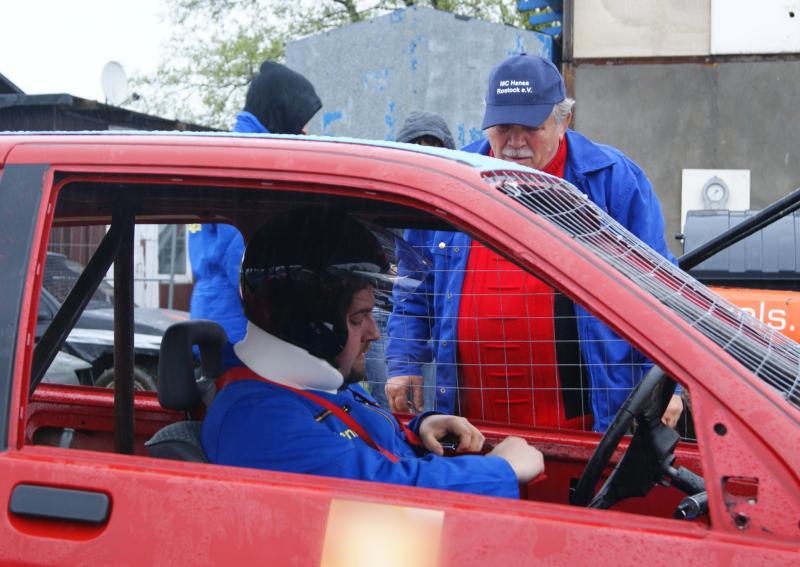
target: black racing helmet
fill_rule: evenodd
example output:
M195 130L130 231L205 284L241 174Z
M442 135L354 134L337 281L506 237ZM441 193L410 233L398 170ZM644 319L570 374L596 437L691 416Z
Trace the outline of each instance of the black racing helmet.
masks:
M270 221L258 230L248 243L243 258L240 279L244 312L249 321L273 335L333 364L347 341L346 313L355 292L372 285L376 292L376 307L390 309L390 302L402 301L419 286L427 270L427 263L402 240L389 231L359 221L340 209L308 206L293 210ZM404 276L397 276L394 258L399 250L404 257L403 263L413 268Z

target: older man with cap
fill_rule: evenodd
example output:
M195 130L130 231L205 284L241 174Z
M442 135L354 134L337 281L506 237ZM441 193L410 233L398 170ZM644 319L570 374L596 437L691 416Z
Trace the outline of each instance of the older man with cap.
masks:
M420 364L435 357L437 364L437 410L469 417L522 425L584 429L590 426L604 432L632 388L652 364L600 321L543 282L521 270L461 232L408 231L407 238L416 248L426 251L434 267L428 289L434 292L396 307L388 324L387 357L390 377L386 385L390 407L397 411L409 410L409 394L413 405L419 401ZM483 125L487 138L463 149L519 163L567 180L634 234L672 262L664 237L664 223L659 201L642 170L617 149L594 142L568 128L575 101L567 97L562 76L551 61L522 53L502 61L490 74ZM676 394L662 420L674 427L684 407ZM502 270L503 290L499 293L487 275ZM434 329L433 350L428 345L429 329Z

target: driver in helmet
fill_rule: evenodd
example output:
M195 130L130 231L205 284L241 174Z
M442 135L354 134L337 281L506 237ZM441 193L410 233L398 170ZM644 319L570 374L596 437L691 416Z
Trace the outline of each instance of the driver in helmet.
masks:
M230 370L220 379L220 390L208 412L202 428L202 445L211 463L365 480L517 498L518 484L530 481L544 470L542 453L519 438L507 437L485 456L476 454L484 447L484 436L464 418L430 412L419 415L405 428L357 384L365 378L365 353L380 334L372 316L376 290L391 280L387 255L374 231L337 209L305 207L280 216L261 228L247 245L241 268L241 292L247 324L246 337L233 348L244 365ZM444 457L440 440L447 435L458 437L457 456ZM400 297L395 284L394 298Z

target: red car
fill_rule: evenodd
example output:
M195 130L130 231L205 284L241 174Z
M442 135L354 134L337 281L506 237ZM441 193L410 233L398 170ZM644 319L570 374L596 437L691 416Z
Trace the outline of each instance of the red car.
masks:
M0 521L0 563L56 565L158 564L373 565L638 565L644 563L731 565L800 565L800 347L739 310L655 254L568 184L509 163L474 155L393 144L317 138L98 134L94 135L0 135L0 271L3 293L0 321L5 348L0 351L0 496L5 513ZM155 458L144 443L172 424L202 419L191 399L180 409L163 408L155 392L133 391L133 229L136 224L222 222L236 225L247 238L265 221L301 203L333 203L360 218L390 229L463 230L550 285L606 323L657 365L637 386L605 434L476 421L489 442L516 434L545 454L546 475L521 488L519 501L378 483L221 466L193 460ZM101 280L113 265L115 295L115 390L40 381ZM35 341L42 276L51 228L110 225L86 268L39 342ZM674 378L690 403L692 427L681 437L658 421L672 393ZM174 380L194 383L194 369L177 346L163 343L158 389ZM165 356L178 359L174 372L164 373Z

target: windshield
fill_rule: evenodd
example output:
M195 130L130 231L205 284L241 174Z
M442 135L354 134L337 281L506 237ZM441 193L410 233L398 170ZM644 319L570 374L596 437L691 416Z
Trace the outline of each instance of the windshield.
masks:
M49 292L62 304L84 269L83 265L60 254L48 253L43 276L43 286ZM113 308L113 287L104 281L102 281L88 303L87 309L94 309Z
M723 299L654 251L589 200L587 196L566 181L542 173L511 171L484 172L484 179L498 190L550 222L589 249L718 345L756 375L777 390L794 406L800 408L800 345Z

